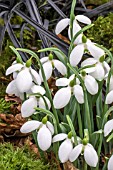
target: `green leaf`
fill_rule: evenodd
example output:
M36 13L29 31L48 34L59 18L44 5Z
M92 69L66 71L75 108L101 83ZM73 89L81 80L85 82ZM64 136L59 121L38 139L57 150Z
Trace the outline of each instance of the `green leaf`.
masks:
M113 140L113 132L107 139L106 141L109 142L112 138Z
M77 136L72 122L69 116L70 115L66 115L67 120L73 135L75 144L76 146L78 142L77 141Z

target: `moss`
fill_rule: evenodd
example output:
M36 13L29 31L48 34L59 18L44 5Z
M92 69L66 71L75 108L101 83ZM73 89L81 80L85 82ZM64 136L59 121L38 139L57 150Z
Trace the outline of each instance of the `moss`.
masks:
M31 152L28 147L20 148L13 149L15 148L11 145L13 144L7 143L3 143L5 144L0 144L0 170L32 170L30 169L35 170L50 170L50 168L51 168L49 164L45 165L43 161L39 159L36 159L37 155ZM54 170L53 168L52 170Z
M94 21L94 26L90 29L88 30L86 34L88 38L97 43L102 45L108 49L113 53L113 13L109 13L108 16L104 17L102 16L98 17L96 21Z
M111 0L86 0L86 4L93 4L99 6L97 5L101 5L110 1Z
M6 99L2 98L0 100L0 113L10 113L11 112L10 109L11 105L15 103L13 102L8 102L4 100Z

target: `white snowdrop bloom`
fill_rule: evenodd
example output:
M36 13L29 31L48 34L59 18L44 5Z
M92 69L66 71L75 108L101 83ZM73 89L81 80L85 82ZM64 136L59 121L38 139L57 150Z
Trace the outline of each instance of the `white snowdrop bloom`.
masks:
M8 85L6 89L6 93L8 94L12 94L13 96L13 94L18 97L20 97L21 100L24 100L24 94L19 92L19 91L16 85L16 81L14 80L12 80Z
M108 163L108 170L113 170L113 155L112 155L109 160Z
M105 103L107 104L111 104L113 101L113 76L112 74L110 78L109 89L109 93L107 94ZM107 81L108 81L108 80L107 79Z
M87 90L91 95L95 95L98 91L98 84L94 77L92 77L92 76L87 74L89 72L92 70L87 70L87 72L86 74L86 72L85 70L82 70L81 75L82 78L84 82L85 86Z
M111 104L113 101L113 90L112 90L107 94L105 102L107 104Z
M81 30L81 28L79 24L78 25L78 21L85 24L91 24L91 20L87 17L83 15L79 15L75 16L75 18L73 22L73 38L74 36L77 32ZM65 18L65 19L60 20L56 26L55 32L57 35L63 31L67 26L69 26L68 31L68 35L70 40L71 40L70 29L70 25L69 27L70 23L70 19L69 18ZM81 43L80 39L82 35L81 33L76 39L74 43L76 44Z
M30 67L26 67L25 62L24 64L16 63L12 65L6 70L6 75L8 75L12 73L13 73L13 77L15 80L16 86L19 92L22 93L29 91L33 84L33 82L34 82L39 85L41 85L41 79L39 75L35 70Z
M48 108L49 109L51 108L51 104L49 100L46 96L43 96L43 99L40 95L40 97L36 97L32 95L32 96L29 97L29 99L25 100L22 105L21 107L21 111L22 117L28 117L35 113L36 112L35 109L38 105L39 108L43 108L46 109L46 107L45 102L46 101ZM45 93L45 91L43 87L36 85L35 85L31 88L31 92L36 93L40 93L42 95L46 94ZM45 98L45 101L44 100Z
M60 146L58 151L58 155L61 162L64 163L68 161L69 160L69 156L73 148L73 144L72 137L68 137L70 136L64 133L60 133L62 134L55 135L53 138L53 143L56 142L64 140Z
M50 53L49 57L44 57L40 60L42 64L46 78L47 81L52 75L52 72L55 67L62 75L66 75L67 74L67 70L65 66L61 61L54 59L53 60L53 55L51 54ZM43 80L41 70L40 68L39 72L40 76L42 78L42 82Z
M34 120L30 120L32 121L28 121L24 124L22 126L20 130L23 133L27 133L31 132L35 130L37 130L37 138L38 144L41 150L45 151L50 148L52 141L52 136L54 133L54 128L52 124L50 123L52 122L42 120L42 122L41 122Z
M69 79L67 78L61 78L57 80L56 81L56 86L67 86L67 87L62 88L56 92L55 97L54 95L53 102L54 106L56 109L60 109L64 107L69 103L71 96L72 95L74 95L76 99L79 102L77 103L83 104L84 102L84 95L82 87L79 85L80 83L78 79L73 77L75 77L75 75L71 75Z
M80 43L76 46L75 46L70 55L69 62L70 60L70 64L74 67L77 66L82 59L83 53L84 55L84 50L88 50L93 57L97 59L98 59L105 54L103 50L95 45L95 44L88 39L83 35L83 36L79 38L82 40L78 40L82 42Z
M91 144L87 143L87 145L80 144L76 146L75 147L72 151L69 156L69 160L72 162L74 162L79 156L83 151L84 154L84 158L87 164L92 167L96 167L98 162L98 157L97 153L94 148Z
M113 119L111 120L110 120L105 124L104 129L104 135L105 137L109 135L109 134L113 129Z
M106 78L109 72L110 68L110 67L106 61L103 60L105 60L103 55L101 58L101 55L99 59L98 57L96 58L97 57L91 58L89 58L83 61L81 64L82 67L91 65L95 65L95 70L93 72L89 73L91 75L96 79L100 81L101 81L105 78ZM88 68L89 70L93 68Z

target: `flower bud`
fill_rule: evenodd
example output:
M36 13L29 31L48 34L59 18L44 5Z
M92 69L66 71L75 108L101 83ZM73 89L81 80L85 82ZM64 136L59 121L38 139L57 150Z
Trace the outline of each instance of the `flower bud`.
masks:
M71 130L68 134L68 138L71 139L72 138L72 134Z
M87 41L87 39L85 35L83 35L82 38L82 43L86 43Z
M104 58L105 60L104 56L101 56L99 59L99 60L101 63L104 62Z
M71 88L72 87L75 85L75 79L71 80L69 84Z
M31 66L32 62L32 57L26 61L26 67L30 68L29 67Z
M46 124L48 120L46 115L42 120L42 123L45 124Z
M53 60L53 56L51 52L49 55L49 60Z
M85 137L82 141L83 145L87 145L88 141L87 137L86 139Z

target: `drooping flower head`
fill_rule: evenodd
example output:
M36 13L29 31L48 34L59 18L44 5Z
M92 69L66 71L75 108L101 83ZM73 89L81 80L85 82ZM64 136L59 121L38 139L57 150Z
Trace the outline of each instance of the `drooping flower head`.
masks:
M78 79L74 77L76 76L73 74L69 79L67 78L61 78L57 80L56 81L56 86L68 86L63 88L62 88L59 90L57 92L54 97L53 102L53 103L55 107L55 108L59 109L65 107L69 102L72 94L73 95L74 95L76 99L80 104L84 103L84 96L82 86L81 88L80 83Z
M44 57L41 59L40 60L42 64L46 78L47 81L52 75L52 71L54 70L55 67L62 75L66 75L67 74L67 70L64 64L60 61L56 59L53 59L53 55L51 54L50 53L49 57ZM43 82L43 80L41 70L40 68L39 73L41 77Z
M45 117L41 120L43 121L41 122L34 120L28 121L24 124L23 125L20 130L22 133L26 133L33 132L31 131L37 130L37 138L38 144L41 150L45 151L50 148L52 141L52 136L54 133L54 127L51 122L47 121L47 117Z
M35 113L36 112L35 108L38 106L39 108L49 109L51 108L51 104L48 98L45 96L43 95L46 93L45 89L41 86L37 85L33 85L31 89L31 94L29 98L23 102L22 106L21 107L21 111L22 117L28 117ZM42 94L40 95L34 95L36 96L32 95L35 93L36 94ZM46 108L46 105L47 103L47 107L49 108ZM46 103L45 105L45 101Z
M68 132L68 135L64 133L62 133L58 134L53 137L53 143L56 142L64 140L60 146L58 151L58 155L61 162L64 163L68 161L69 160L69 156L73 148L73 139L71 131L69 134Z
M73 22L73 38L74 36L77 32L81 30L81 28L78 22L78 21L85 24L91 24L91 20L87 17L83 15L79 15L75 16L75 18ZM70 19L69 18L65 18L65 19L60 20L56 26L55 33L58 35L60 33L69 25L68 32L68 36L71 41L70 28ZM81 38L83 34L80 34L76 39L74 42L76 44L81 43Z
M33 82L39 85L41 85L41 79L39 75L35 70L30 67L30 65L27 65L27 61L25 65L25 63L20 63L14 62L6 71L6 75L8 75L12 73L13 73L13 76L14 80L10 83L9 84L6 90L7 93L9 94L13 94L18 95L19 92L20 94L26 92L28 92L31 88L33 86Z
M96 167L98 162L98 157L97 153L94 148L91 144L86 142L85 138L84 137L83 142L82 144L79 144L76 146L74 148L71 152L69 156L69 160L72 162L73 162L78 158L81 153L85 154L84 155L84 158L87 164L92 167Z
M70 59L70 64L74 67L78 65L82 59L83 55L85 50L88 50L93 57L97 59L98 59L102 56L104 55L104 51L98 47L92 42L83 35L82 34L82 38L81 36L79 41L80 41L82 42L76 45L78 46L75 46L70 55L69 61Z

